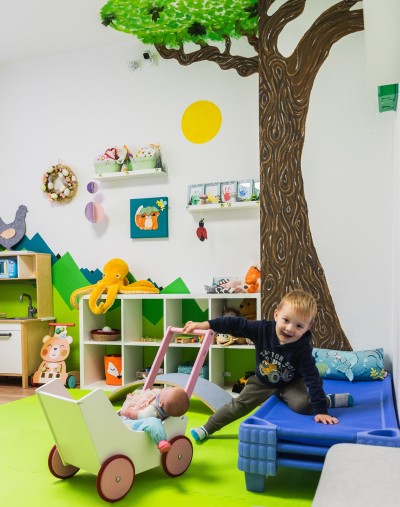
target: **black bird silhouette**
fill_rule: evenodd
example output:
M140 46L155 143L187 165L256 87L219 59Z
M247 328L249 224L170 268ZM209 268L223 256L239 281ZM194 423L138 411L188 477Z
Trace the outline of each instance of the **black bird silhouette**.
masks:
M10 249L14 246L21 241L25 234L26 229L25 218L28 211L26 205L20 205L16 213L14 222L7 224L0 218L0 245L6 249Z

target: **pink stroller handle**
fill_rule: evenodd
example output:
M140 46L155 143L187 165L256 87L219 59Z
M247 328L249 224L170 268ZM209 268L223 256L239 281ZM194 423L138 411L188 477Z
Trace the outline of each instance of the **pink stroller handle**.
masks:
M204 337L188 380L184 388L189 398L191 397L196 383L210 346L213 341L214 333L211 329L206 331L196 329L190 334L199 335L203 335ZM169 326L159 348L153 363L149 374L142 389L147 389L152 387L172 338L175 333L182 333L183 328L180 328Z

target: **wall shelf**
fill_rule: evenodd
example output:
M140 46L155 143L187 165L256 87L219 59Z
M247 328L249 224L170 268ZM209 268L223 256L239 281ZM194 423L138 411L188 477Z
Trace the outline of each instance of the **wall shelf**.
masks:
M100 181L122 180L140 177L157 176L164 176L167 174L164 168L154 168L150 169L139 169L131 171L127 171L104 173L98 173L93 179Z
M201 211L237 210L260 208L260 201L247 201L245 202L223 203L213 204L186 205L186 210L191 213Z

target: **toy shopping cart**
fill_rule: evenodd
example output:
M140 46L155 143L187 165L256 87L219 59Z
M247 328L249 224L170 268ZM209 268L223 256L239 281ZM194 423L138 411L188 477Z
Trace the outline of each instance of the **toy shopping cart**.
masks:
M171 448L167 453L161 454L147 433L128 429L122 422L111 402L102 389L97 389L78 400L74 400L61 381L56 379L38 388L36 392L55 441L48 458L48 465L51 473L57 478L68 479L82 469L97 475L97 490L100 497L109 502L114 502L123 498L132 487L136 474L143 472L161 465L168 476L175 477L183 474L189 468L193 454L193 447L191 442L185 435L188 419L186 415L178 417L169 417L162 422ZM184 388L188 396L192 395L197 379L213 339L213 331L194 330L194 334L204 336L192 370ZM168 347L175 333L182 333L182 329L169 327L163 339L144 385L144 389L152 387Z

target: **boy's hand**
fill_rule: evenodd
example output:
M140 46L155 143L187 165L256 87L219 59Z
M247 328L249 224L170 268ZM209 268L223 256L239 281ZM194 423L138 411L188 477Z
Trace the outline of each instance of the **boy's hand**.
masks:
M340 421L338 419L327 414L316 414L314 418L315 422L321 422L326 425L327 424L336 424Z
M185 334L192 334L195 329L205 330L209 330L210 329L208 321L200 322L198 322L188 321L183 328L182 331Z

